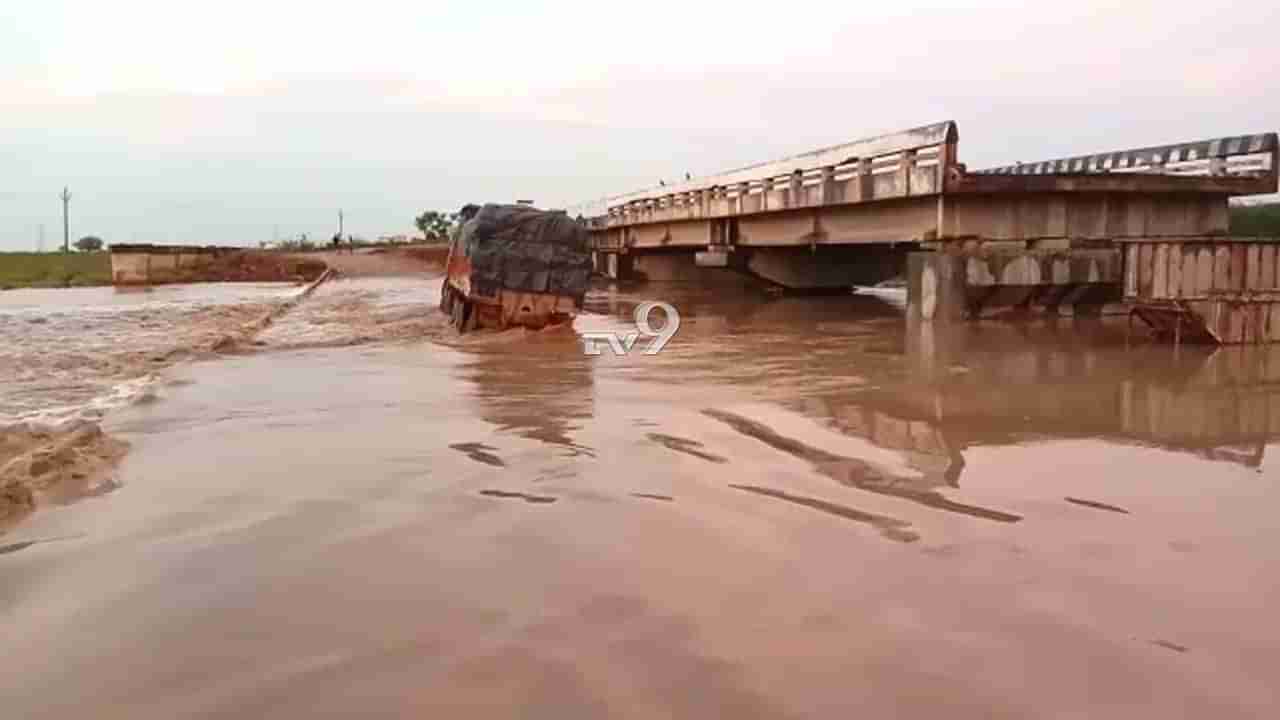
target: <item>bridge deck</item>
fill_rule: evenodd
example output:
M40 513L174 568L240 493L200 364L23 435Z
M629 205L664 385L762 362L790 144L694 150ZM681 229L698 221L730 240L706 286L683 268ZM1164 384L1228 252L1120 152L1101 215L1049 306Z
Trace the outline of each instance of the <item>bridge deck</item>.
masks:
M958 129L949 121L834 146L668 186L660 186L606 199L591 223L598 248L737 245L771 246L924 241L957 238L1017 239L1207 234L1225 231L1227 196L1276 192L1279 167L1276 133L1229 137L1021 164L971 172L957 160Z

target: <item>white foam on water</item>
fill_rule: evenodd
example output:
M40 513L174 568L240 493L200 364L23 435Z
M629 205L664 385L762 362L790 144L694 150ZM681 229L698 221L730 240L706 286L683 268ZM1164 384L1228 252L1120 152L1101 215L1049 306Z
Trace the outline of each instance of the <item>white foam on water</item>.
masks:
M907 289L903 287L861 286L855 286L856 294L876 298L886 303L898 308L905 308L908 302L907 293Z
M94 288L17 290L0 294L0 422L24 422L54 425L77 419L97 419L113 409L136 402L153 392L157 370L171 354L204 348L226 333L235 331L247 321L297 295L298 286L286 283L208 283L139 289Z
M429 326L443 325L443 318L438 309L440 282L438 278L411 276L374 276L336 279L323 284L306 300L278 319L255 338L261 345L275 349L364 343L410 336L422 336Z
M23 423L52 428L80 420L99 420L111 410L134 404L154 395L154 388L159 384L160 376L154 373L111 384L104 384L99 393L81 402L66 402L34 407L28 410L9 408L10 412L0 412L0 426Z

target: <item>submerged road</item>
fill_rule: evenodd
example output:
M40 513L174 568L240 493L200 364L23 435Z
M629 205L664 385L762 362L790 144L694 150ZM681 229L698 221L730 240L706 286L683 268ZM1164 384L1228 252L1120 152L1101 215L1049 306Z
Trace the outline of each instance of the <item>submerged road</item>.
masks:
M894 304L875 297L773 299L668 286L593 291L577 330L627 329L632 307L651 298L675 303L685 322L659 356L587 357L572 331L452 337L433 307L440 280L387 278L331 283L261 336L254 351L168 368L151 401L110 412L103 429L133 444L109 493L37 512L0 538L0 713L9 718L620 717L757 718L904 717L1005 718L1271 717L1280 707L1273 675L1279 662L1280 487L1266 378L1249 374L1275 360L1264 347L1219 353L1124 347L1123 325L970 325L951 338L912 335Z

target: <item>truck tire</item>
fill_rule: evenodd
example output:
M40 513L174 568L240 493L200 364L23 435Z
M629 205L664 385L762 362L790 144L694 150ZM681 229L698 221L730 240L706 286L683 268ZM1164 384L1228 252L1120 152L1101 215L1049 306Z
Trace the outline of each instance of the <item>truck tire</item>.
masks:
M460 298L455 298L452 300L451 319L451 324L459 334L467 332L471 313L470 303Z
M471 302L466 302L463 318L463 332L471 332L479 327L479 318L480 310L479 306Z

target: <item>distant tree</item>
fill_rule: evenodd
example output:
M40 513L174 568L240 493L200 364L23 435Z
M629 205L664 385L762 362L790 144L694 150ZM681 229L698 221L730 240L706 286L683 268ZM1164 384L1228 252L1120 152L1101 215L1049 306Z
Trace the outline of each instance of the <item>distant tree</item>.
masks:
M95 252L103 249L104 245L104 241L99 237L90 235L81 238L74 243L74 247L78 250L84 252Z
M1275 237L1280 236L1280 203L1271 202L1234 206L1230 208L1230 232L1234 235L1245 235Z
M439 242L447 239L454 223L449 215L436 211L425 211L414 219L414 224L423 234L426 240Z

